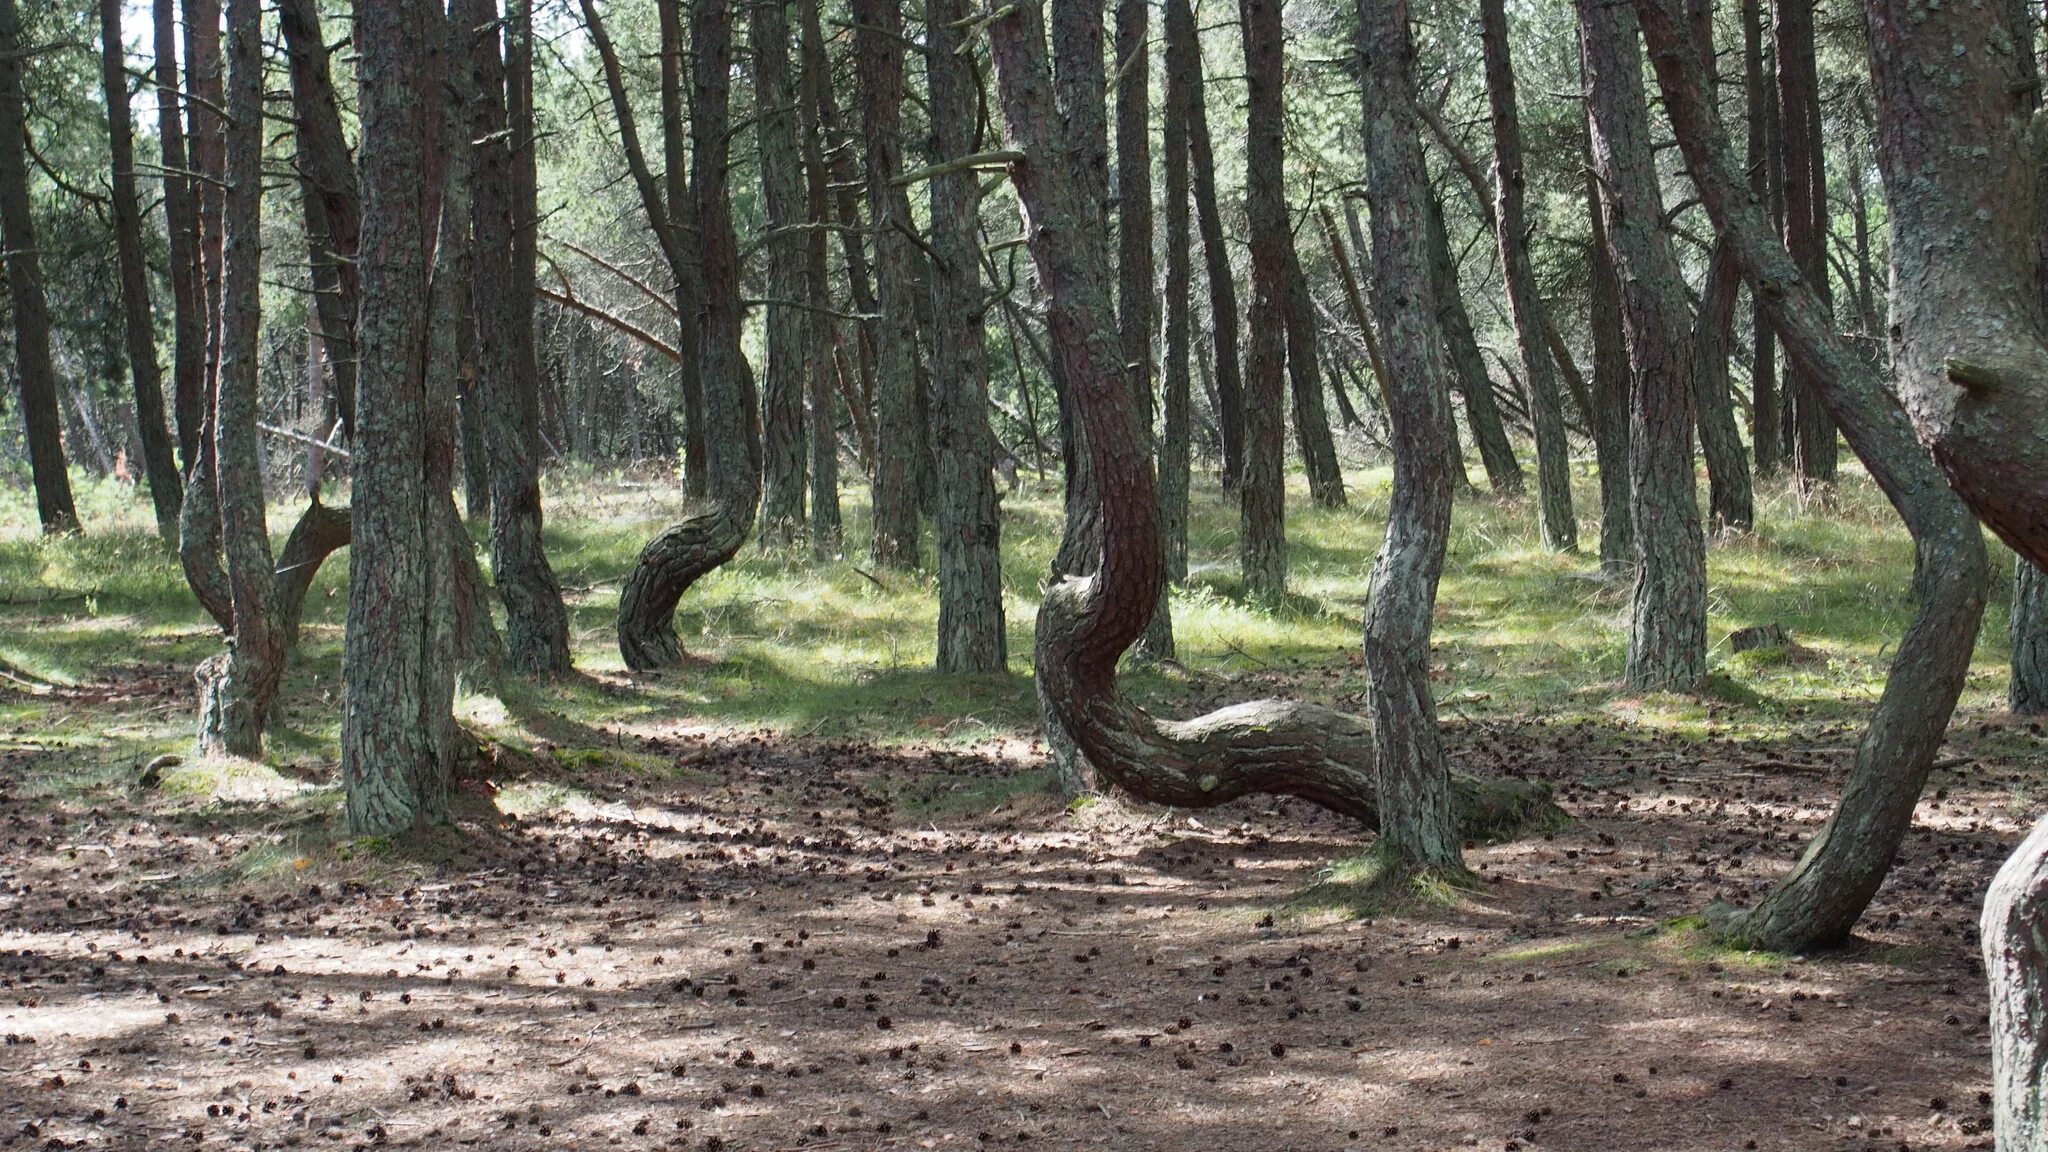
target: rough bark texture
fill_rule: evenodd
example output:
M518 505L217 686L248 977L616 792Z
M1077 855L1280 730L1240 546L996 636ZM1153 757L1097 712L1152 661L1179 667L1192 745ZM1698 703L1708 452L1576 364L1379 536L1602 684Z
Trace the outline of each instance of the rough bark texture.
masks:
M801 78L798 99L805 179L807 221L813 226L803 240L807 296L811 309L806 318L807 345L806 372L809 413L811 502L810 541L815 558L836 558L842 546L842 523L839 502L837 423L835 415L836 364L834 354L836 320L829 312L832 302L826 223L830 220L829 173L824 157L826 143L823 104L832 81L823 43L819 4L801 4Z
M1118 0L1115 10L1116 117L1118 281L1118 318L1126 368L1131 372L1142 403L1147 445L1152 448L1156 465L1165 465L1160 435L1155 429L1154 367L1152 349L1159 316L1154 248L1154 199L1150 145L1151 90L1148 0ZM1170 597L1164 591L1138 649L1148 659L1170 658L1174 651ZM1162 531L1168 530L1162 513Z
M102 82L108 113L111 166L109 192L119 270L125 343L145 468L160 536L166 543L176 543L183 489L164 404L135 181L133 138L120 0L101 0Z
M1313 503L1326 508L1343 507L1347 504L1341 469L1323 395L1313 298L1290 236L1286 249L1286 343L1290 398L1296 436Z
M1164 272L1160 438L1156 454L1160 528L1166 583L1175 585L1187 579L1189 497L1191 481L1191 380L1192 246L1189 132L1194 98L1189 63L1181 57L1196 46L1190 37L1171 35L1171 30L1192 19L1183 10L1187 0L1168 0L1166 22L1169 32L1164 51L1161 157L1162 169ZM1169 659L1175 654L1171 620L1164 595L1140 647L1152 659Z
M1744 36L1744 83L1746 116L1745 167L1749 192L1760 203L1776 204L1778 162L1775 149L1775 89L1765 62L1765 0L1739 0ZM1775 478L1781 469L1775 339L1760 303L1752 297L1751 404L1751 438L1757 481ZM1779 225L1779 214L1774 207L1772 218L1775 227Z
M189 472L197 458L205 419L204 344L197 278L197 211L190 179L183 174L188 166L177 56L177 17L175 0L153 0L153 21L159 154L164 170L162 181L173 304L172 408L182 472Z
M26 48L15 0L0 0L0 245L4 245L20 405L41 525L44 533L67 533L79 530L62 441L55 371L50 349L49 314L43 287L29 193L23 77Z
M1464 300L1439 201L1432 196L1429 221L1432 280L1438 307L1438 325L1453 374L1453 387L1464 401L1466 416L1493 491L1502 496L1520 495L1525 489L1524 475L1509 440Z
M1702 289L1701 305L1693 329L1695 406L1700 443L1710 479L1708 522L1711 531L1746 533L1753 528L1755 515L1753 486L1747 452L1742 445L1733 407L1728 368L1733 319L1739 296L1740 276L1724 244L1717 244Z
M1576 551L1577 531L1571 496L1569 446L1553 362L1543 335L1543 308L1527 243L1528 223L1525 208L1525 182L1515 86L1504 0L1480 0L1481 31L1495 151L1494 221L1508 299L1527 386L1536 451L1538 524L1546 547L1559 551Z
M1691 689L1707 671L1705 550L1696 500L1693 460L1693 354L1684 283L1666 233L1644 90L1635 14L1629 8L1596 0L1579 0L1595 163L1601 179L1607 239L1618 269L1633 396L1630 449L1631 501L1636 568L1625 681L1636 690Z
M1827 266L1830 209L1827 202L1821 98L1817 73L1813 0L1774 0L1772 7L1784 204L1784 236L1801 273L1825 307L1831 295ZM1794 469L1802 491L1825 500L1837 476L1837 430L1815 391L1817 384L1794 362L1788 385L1792 391L1794 418Z
M2020 558L2016 563L2009 624L2009 637L2011 652L2008 706L2013 713L2023 715L2048 715L2048 579L2037 566Z
M807 467L804 404L808 331L801 303L805 293L804 191L797 131L795 86L790 65L790 29L785 4L771 0L750 6L750 39L753 58L764 228L767 232L769 304L766 309L766 366L762 388L764 490L760 518L760 541L763 547L789 547L798 541L803 531Z
M676 665L684 655L674 624L675 607L691 585L732 558L744 544L760 500L760 447L754 382L742 351L738 248L732 222L728 182L732 13L729 0L694 0L692 15L692 166L693 214L700 234L702 314L699 375L704 387L704 416L709 506L654 538L645 546L621 590L617 630L621 655L630 668L647 671Z
M514 153L531 145L514 138L509 96L518 83L501 48L501 25L496 0L468 0L474 110L472 115L475 308L481 398L492 468L491 533L492 576L505 609L508 666L522 674L552 675L570 670L567 617L558 583L543 549L539 472L539 405L536 368L531 359L532 296L522 292L519 265L518 176Z
M1590 286L1589 326L1591 330L1593 367L1591 429L1596 451L1602 513L1600 556L1603 571L1612 574L1633 574L1635 564L1630 472L1632 390L1621 313L1621 287L1607 236L1600 185L1589 159L1586 178L1591 240L1589 256Z
M226 112L230 127L226 133L221 361L213 427L221 530L233 624L225 659L202 666L200 745L207 753L252 758L261 756L265 729L284 667L284 637L266 521L259 438L258 390L261 265L260 231L262 62L259 0L230 0L228 10Z
M1225 491L1236 491L1244 460L1244 399L1239 347L1239 322L1236 292L1216 189L1215 168L1207 118L1199 36L1191 7L1180 0L1169 0L1164 17L1169 71L1177 75L1189 93L1188 141L1192 188L1208 286L1211 346L1222 457L1222 478Z
M339 101L332 82L330 58L316 0L280 0L278 9L289 68L297 150L295 159L311 267L315 310L336 384L335 395L343 420L353 431L357 369L356 322L361 290L358 262L362 209L355 170L343 130Z
M1245 150L1247 170L1260 176L1247 182L1245 197L1251 259L1252 298L1248 310L1243 405L1243 464L1239 482L1239 565L1247 596L1258 603L1278 604L1285 595L1287 571L1284 452L1287 277L1290 220L1284 195L1284 113L1281 0L1240 0L1248 97Z
M1914 617L1900 643L1837 809L1789 874L1749 912L1727 918L1725 931L1752 946L1778 950L1808 950L1842 942L1880 885L1903 838L1966 677L1985 598L1986 563L1981 531L1912 439L1911 430L1875 371L1834 332L1824 302L1801 278L1795 259L1775 238L1769 220L1747 188L1705 94L1704 71L1670 0L1638 0L1660 85L1701 198L1792 357L1908 527L1915 544Z
M1157 722L1117 694L1117 660L1141 633L1164 580L1152 470L1136 433L1139 404L1117 362L1121 352L1111 302L1109 263L1103 245L1092 241L1052 101L1038 0L1018 0L989 30L1007 138L1025 158L1009 165L1026 217L1026 233L1040 280L1050 294L1049 322L1054 352L1065 363L1101 492L1104 532L1094 575L1059 580L1041 601L1034 656L1042 696L1105 779L1148 801L1202 808L1255 792L1296 795L1372 824L1380 823L1371 732L1363 721L1316 707L1277 701L1250 702L1186 722ZM1474 836L1501 835L1554 812L1543 790L1515 781L1485 782L1464 779L1455 784L1460 822Z
M866 162L868 211L873 231L876 302L880 314L874 325L877 365L875 407L877 441L872 482L873 535L870 555L877 565L914 569L920 560L919 521L915 485L918 454L925 450L916 420L916 311L912 227L892 182L902 171L903 25L899 0L857 0L853 7L861 105L862 139Z
M979 173L963 168L935 176L930 185L933 413L939 472L936 518L939 601L936 665L939 672L997 672L1006 668L1007 654L1000 549L1001 524L992 470L994 441L989 425L983 289L980 266ZM959 0L927 0L926 60L935 162L960 159L974 151L979 85L972 60L960 51L966 6Z

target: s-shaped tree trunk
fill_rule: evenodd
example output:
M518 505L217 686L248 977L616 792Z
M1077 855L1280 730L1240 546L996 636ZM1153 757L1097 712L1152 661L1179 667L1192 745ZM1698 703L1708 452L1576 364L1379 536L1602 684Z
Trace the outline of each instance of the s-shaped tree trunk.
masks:
M1064 577L1045 591L1037 624L1034 660L1042 698L1104 778L1147 801L1206 808L1246 794L1293 794L1375 826L1381 821L1371 726L1355 717L1287 701L1255 701L1184 722L1156 721L1116 691L1116 662L1141 633L1165 579L1152 470L1137 431L1140 404L1119 364L1121 346L1114 320L1109 262L1100 230L1091 228L1070 165L1071 146L1054 111L1039 0L1019 0L988 26L1009 147L1024 157L1008 166L1024 212L1027 241L1048 301L1053 353L1064 365L1100 491L1103 531L1093 575ZM1464 836L1501 836L1554 812L1543 787L1518 781L1484 781L1452 776L1450 801Z

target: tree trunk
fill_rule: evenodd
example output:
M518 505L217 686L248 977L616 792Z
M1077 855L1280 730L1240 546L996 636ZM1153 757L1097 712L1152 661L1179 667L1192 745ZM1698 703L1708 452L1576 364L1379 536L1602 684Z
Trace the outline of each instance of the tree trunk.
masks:
M1834 331L1825 304L1800 272L1747 187L1714 114L1697 48L1687 39L1671 0L1638 0L1660 85L1701 198L1804 378L1808 379L1908 528L1915 543L1914 618L1899 646L1836 811L1789 874L1749 912L1726 918L1725 931L1751 947L1801 951L1841 943L1877 890L1903 837L1964 683L1985 598L1986 564L1981 532L1960 500L1944 487L1876 373Z
M10 308L14 326L16 372L20 393L20 408L42 529L46 534L78 532L80 524L73 500L62 439L55 370L50 351L49 314L42 281L35 230L31 216L23 76L26 47L15 0L0 0L0 244L4 244Z
M2009 638L2011 653L2007 707L2015 714L2035 716L2048 714L2048 580L2039 568L2024 559L2017 559L2009 622Z
M1528 248L1522 146L1504 0L1480 0L1481 28L1495 149L1494 220L1509 304L1528 387L1537 464L1538 520L1545 547L1558 551L1576 551L1578 538L1570 485L1569 444L1552 360L1543 335L1543 309Z
M903 25L899 0L857 0L854 12L869 217L873 233L876 300L880 315L874 326L877 364L875 410L877 441L872 487L873 536L870 555L877 565L908 569L919 564L920 532L916 485L917 455L927 450L916 428L917 377L912 222L901 210L903 203L891 183L902 170Z
M1313 501L1318 507L1337 508L1347 505L1341 469L1323 395L1315 321L1310 290L1290 236L1286 254L1286 327L1288 371L1295 431Z
M1821 99L1817 74L1813 0L1773 0L1774 38L1783 181L1786 243L1802 274L1825 306L1831 297L1826 259L1829 230ZM1816 383L1795 369L1792 380L1795 419L1794 466L1800 490L1825 501L1836 479L1837 435L1826 409L1815 394Z
M617 630L621 654L630 669L651 670L679 664L683 654L673 621L676 606L691 585L738 554L752 526L760 497L760 447L756 393L750 369L742 353L738 246L732 223L728 175L730 151L731 0L692 0L692 164L693 212L699 235L702 315L699 376L703 384L709 507L661 533L645 546L621 590Z
M460 207L463 160L443 137L440 86L428 67L429 47L450 39L438 12L396 0L360 0L357 10L362 98L364 219L360 329L362 405L354 466L354 541L343 674L346 688L341 765L348 828L353 835L395 835L445 818L452 774L453 612L443 514L453 458L432 459L452 429L452 411L430 394L440 389L429 361L453 362L452 324L430 342L430 309L452 310L453 256L444 242L430 292L427 254L442 207ZM446 167L451 197L434 185L431 169ZM470 124L450 117L447 128L466 133Z
M1773 227L1782 226L1781 213L1776 206L1781 195L1777 172L1775 87L1767 78L1764 0L1740 0L1740 13L1744 34L1744 80L1746 119L1745 167L1749 192L1761 202L1771 205ZM1753 340L1751 359L1751 441L1755 459L1755 478L1760 481L1775 478L1782 467L1778 449L1782 434L1779 426L1774 335L1766 319L1762 304L1751 297Z
M126 354L129 364L144 462L160 537L168 544L176 544L182 494L181 479L165 411L135 183L133 139L120 0L101 0L102 78L108 113L111 164L109 190L120 277Z
M203 343L202 372L205 420L213 420L220 358L223 239L223 201L225 178L222 59L220 26L222 12L220 0L184 0L187 144L197 225L195 254L198 296L201 308ZM210 454L215 431L210 423L202 434ZM188 483L188 505L197 482ZM202 520L218 517L216 512L202 515ZM209 466L217 476L217 463Z
M804 309L807 234L803 231L804 193L797 133L795 85L791 73L787 10L782 0L773 0L750 7L750 38L753 55L757 114L756 132L761 171L763 218L769 262L766 344L767 363L762 393L764 488L759 539L763 547L794 546L803 532L807 466L804 409L808 331Z
M1438 325L1452 370L1452 385L1464 401L1467 419L1495 495L1516 496L1525 490L1524 476L1506 432L1464 300L1439 201L1433 196L1430 202L1429 236L1433 286L1438 304Z
M1590 293L1589 326L1591 330L1593 366L1591 429L1596 451L1602 510L1600 553L1603 572L1633 576L1635 564L1630 471L1632 391L1621 309L1621 285L1607 236L1600 185L1589 154L1586 169L1587 200L1590 220Z
M1247 182L1245 201L1251 259L1252 298L1248 312L1243 404L1243 469L1239 479L1239 562L1246 595L1255 602L1276 606L1285 596L1287 577L1284 446L1287 283L1287 260L1291 223L1284 195L1284 61L1280 0L1239 0L1248 92L1245 150L1247 170L1261 175Z
M806 185L807 218L811 227L804 240L805 274L810 310L806 317L807 347L807 393L809 402L811 505L810 538L814 558L827 559L840 555L843 531L839 502L837 423L835 416L835 319L830 313L832 298L828 259L829 173L825 160L826 126L824 103L832 79L824 49L819 4L799 4L801 24L801 75L798 99Z
M1635 16L1629 9L1597 0L1578 0L1596 167L1606 193L1603 204L1607 237L1619 275L1633 396L1630 449L1631 500L1636 571L1625 679L1632 690L1690 690L1706 673L1706 573L1693 466L1693 353L1684 281L1661 223L1663 212L1643 85Z
M1118 0L1115 10L1116 118L1118 277L1118 319L1126 367L1132 373L1142 404L1146 443L1152 448L1156 465L1164 467L1164 449L1155 430L1153 340L1157 332L1158 315L1154 252L1153 190L1150 145L1151 89L1148 0ZM1170 596L1163 592L1138 648L1149 659L1171 658L1174 651ZM1168 529L1162 509L1162 530Z
M930 182L933 409L939 472L936 524L939 600L936 667L941 673L1003 672L1007 659L1000 548L1001 523L992 473L994 440L988 425L988 387L979 231L980 173L962 167L937 176ZM983 100L972 60L961 52L966 5L959 0L927 0L926 65L935 163L957 160L975 151L976 110Z
M188 165L180 97L175 0L154 0L153 7L160 160L165 171L162 179L173 305L172 405L182 471L188 474L197 460L205 422L204 341L197 276L197 212L192 181L184 174Z
M1197 93L1190 81L1199 75L1199 61L1183 58L1198 49L1186 0L1167 0L1163 69L1162 168L1165 261L1163 351L1161 366L1161 433L1156 455L1160 528L1165 580L1169 586L1187 580L1189 501L1191 482L1190 378L1192 291L1192 234L1190 208L1190 122ZM1176 652L1166 597L1164 593L1140 646L1154 660L1171 659Z
M314 291L314 307L336 383L335 397L345 426L353 433L358 355L355 330L361 289L358 263L362 210L356 175L342 124L339 100L333 85L330 60L316 0L280 0L278 12L289 64L300 192Z
M1108 254L1088 220L1066 139L1052 105L1039 0L1020 0L990 25L989 32L1007 138L1026 159L1010 163L1010 174L1026 213L1032 257L1050 297L1049 323L1056 356L1066 364L1101 496L1103 532L1094 575L1059 579L1041 601L1034 653L1041 694L1105 778L1147 801L1204 808L1247 794L1293 794L1371 824L1379 823L1371 733L1364 721L1312 706L1260 700L1180 723L1156 721L1117 694L1116 661L1142 631L1164 581L1152 471L1138 436L1138 401L1118 363L1122 348L1114 324ZM1553 812L1544 789L1513 781L1484 782L1463 778L1453 783L1461 826L1472 835L1500 835Z
M1165 15L1165 35L1170 52L1177 45L1176 65L1169 65L1189 91L1188 139L1192 189L1204 257L1210 305L1210 328L1217 402L1217 419L1222 447L1222 482L1226 492L1236 492L1244 465L1245 419L1242 370L1239 358L1239 314L1231 264L1216 190L1215 167L1207 117L1200 41L1192 10L1187 4L1170 0Z
M474 265L479 385L492 471L491 546L493 580L506 610L507 659L511 668L526 675L555 675L570 670L566 608L543 546L539 464L539 403L537 369L531 358L532 295L521 288L531 282L520 274L519 185L515 152L531 146L510 119L511 95L521 82L509 69L513 9L507 8L502 56L497 0L469 0L470 53L475 99L472 121L473 158Z
M266 521L259 435L260 224L263 68L259 0L229 0L228 13L225 162L221 358L213 427L222 546L225 555L233 628L226 655L202 666L200 745L206 753L256 759L262 754L265 729L284 669L284 637Z

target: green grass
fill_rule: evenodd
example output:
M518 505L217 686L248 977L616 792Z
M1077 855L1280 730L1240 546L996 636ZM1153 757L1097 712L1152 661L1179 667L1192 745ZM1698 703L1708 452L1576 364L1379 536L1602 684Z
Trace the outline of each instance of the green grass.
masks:
M684 511L677 485L663 477L554 476L547 490L549 551L570 601L575 655L586 676L489 695L466 685L459 710L483 734L523 750L546 749L566 768L664 770L619 739L621 729L657 724L954 745L1033 732L1035 710L1027 657L1040 583L1058 540L1058 488L1032 481L1004 498L1004 579L1011 670L975 678L934 674L935 577L873 569L862 556L868 521L863 490L845 492L847 555L827 562L751 548L688 594L676 622L693 662L661 676L625 679L611 631L620 583L643 543ZM1528 501L1461 500L1437 609L1438 694L1447 719L1603 717L1680 735L1719 730L1769 737L1796 725L1854 720L1875 696L1909 613L1910 544L1896 517L1867 480L1852 474L1831 511L1806 511L1783 489L1760 491L1757 535L1713 542L1708 555L1714 680L1700 696L1636 695L1621 689L1629 589L1599 578L1594 557L1545 552ZM169 551L154 539L146 500L114 483L80 483L88 536L49 540L40 537L26 491L0 490L0 669L21 692L0 693L0 759L63 751L67 770L30 786L87 793L115 785L152 756L189 748L191 717L160 690L219 647ZM1349 472L1349 508L1312 509L1298 477L1289 503L1290 598L1275 610L1245 603L1235 573L1236 516L1212 483L1198 483L1190 533L1192 580L1173 597L1182 667L1130 667L1124 681L1136 699L1170 710L1215 698L1278 690L1354 707L1364 684L1356 659L1360 618L1390 490L1387 469ZM345 553L324 567L309 597L302 658L293 668L269 758L281 770L331 766L340 716L339 646L347 599ZM2004 685L2007 580L1997 580L1963 705L1995 708ZM1726 652L1731 629L1778 622L1816 656L1793 662ZM1597 540L1597 490L1589 474L1577 484L1582 540ZM270 520L280 539L299 509L281 501Z

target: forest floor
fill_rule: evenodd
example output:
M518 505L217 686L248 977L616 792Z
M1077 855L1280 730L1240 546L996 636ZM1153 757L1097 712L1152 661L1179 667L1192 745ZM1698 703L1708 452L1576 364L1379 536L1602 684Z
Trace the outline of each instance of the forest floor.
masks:
M634 548L675 506L654 482L557 478L550 546L573 600L581 675L556 683L463 692L458 708L487 751L458 793L456 822L420 845L343 838L334 768L343 564L323 572L266 764L181 763L144 782L143 765L190 748L191 665L217 648L127 494L91 491L84 540L36 540L16 494L0 519L0 1144L3 1148L973 1149L1489 1150L1988 1149L1988 1043L1974 917L1988 878L2040 804L2041 729L2002 712L2005 588L1992 606L1961 712L1898 865L1847 949L1806 959L1717 947L1695 918L1713 900L1746 901L1780 875L1829 811L1906 609L1910 551L1889 510L1858 480L1825 516L1766 499L1762 534L1711 550L1716 675L1703 696L1632 695L1618 685L1627 591L1535 546L1529 506L1464 501L1439 615L1440 695L1453 762L1470 771L1550 780L1574 822L1554 833L1468 851L1480 887L1388 907L1363 886L1360 830L1298 802L1255 801L1191 813L1102 798L1065 807L1049 794L1024 674L948 679L930 674L931 579L758 553L694 591L678 621L696 662L664 677L625 674L609 644L609 609ZM1183 662L1127 675L1148 705L1177 715L1271 693L1357 707L1356 618L1386 496L1384 472L1356 473L1352 509L1292 514L1295 601L1275 613L1240 606L1229 576L1230 518L1211 489L1197 508L1195 585L1175 601ZM1058 499L1033 487L1006 500L1012 667L1020 671ZM1803 649L1776 662L1726 654L1730 628L1781 622Z

